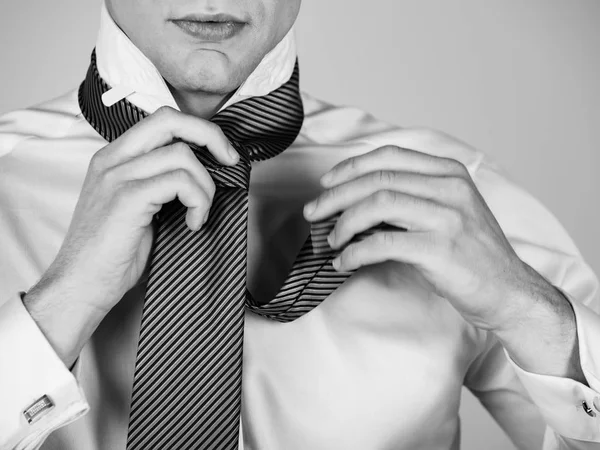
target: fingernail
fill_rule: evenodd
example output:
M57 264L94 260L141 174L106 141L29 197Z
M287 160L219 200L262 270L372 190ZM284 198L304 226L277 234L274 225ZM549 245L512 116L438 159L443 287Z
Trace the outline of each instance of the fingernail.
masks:
M239 155L237 151L231 146L230 146L228 150L228 152L233 162L237 163L239 160Z
M329 172L322 176L320 183L324 186L325 186L329 185L333 178L333 175Z
M332 262L332 264L335 270L339 270L340 269L341 261L340 257L336 257Z
M311 216L314 212L316 208L316 202L311 202L307 204L306 204L304 208L305 217L306 216Z
M327 240L329 244L332 249L334 248L335 236L335 230L334 230L328 235Z

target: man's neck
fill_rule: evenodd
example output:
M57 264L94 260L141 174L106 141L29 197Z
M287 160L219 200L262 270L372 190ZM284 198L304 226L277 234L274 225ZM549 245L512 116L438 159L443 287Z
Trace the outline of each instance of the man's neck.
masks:
M225 95L193 92L179 91L170 86L168 86L177 104L182 112L207 120L213 117L232 96L233 92Z

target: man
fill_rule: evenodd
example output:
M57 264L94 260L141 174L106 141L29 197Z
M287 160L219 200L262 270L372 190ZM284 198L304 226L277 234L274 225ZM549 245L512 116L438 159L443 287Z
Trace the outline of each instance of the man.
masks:
M591 350L600 343L597 281L558 222L532 198L503 178L484 155L441 133L395 128L359 111L333 107L299 92L292 30L301 0L198 1L109 0L103 5L101 27L92 65L80 89L39 107L6 115L0 119L0 249L0 399L0 447L24 449L243 448L250 449L459 449L458 401L463 384L472 389L521 449L600 449L600 356ZM245 183L252 165L248 199Z

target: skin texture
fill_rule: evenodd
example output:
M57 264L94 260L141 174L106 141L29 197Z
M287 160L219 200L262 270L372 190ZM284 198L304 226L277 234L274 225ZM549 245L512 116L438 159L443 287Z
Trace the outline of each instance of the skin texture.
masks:
M188 208L187 224L193 231L201 227L214 195L212 180L185 144L173 143L174 138L205 146L225 165L236 162L226 155L230 147L219 128L206 121L291 28L300 7L300 0L206 0L202 1L110 0L107 5L116 22L162 73L184 113L163 108L99 151L92 161L67 235L54 263L24 298L24 304L66 365L70 368L104 316L140 278L148 258L152 239L151 218L163 204L178 196ZM334 248L345 248L334 266L341 271L390 260L413 264L436 291L450 302L473 325L495 333L513 357L526 370L585 381L580 367L574 314L568 301L550 284L517 257L465 169L458 161L429 156L444 146L466 145L441 133L405 130L403 148L386 147L341 163L322 181L324 193L304 210L307 221L314 221L339 212L343 213L329 241ZM220 43L193 40L169 21L191 14L225 13L242 18L249 23L241 35ZM380 232L363 242L346 246L354 235L380 222L406 228L408 232Z

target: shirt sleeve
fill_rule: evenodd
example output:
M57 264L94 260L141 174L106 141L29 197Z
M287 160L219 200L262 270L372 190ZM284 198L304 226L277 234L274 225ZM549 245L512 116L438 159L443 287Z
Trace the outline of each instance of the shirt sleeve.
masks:
M518 377L525 387L532 399L539 408L547 424L562 437L588 441L600 443L600 382L597 377L599 363L590 350L591 343L596 342L596 349L600 343L600 316L585 306L570 298L576 315L581 363L582 369L588 383L587 386L571 379L537 374L525 371L521 368L506 354Z
M493 337L488 336L485 347L469 369L465 383L508 433L519 448L551 450L576 449L598 449L600 441L600 352L592 350L600 348L600 299L598 291L598 280L556 218L534 198L502 176L496 168L488 162L483 162L473 176L478 187L519 257L564 293L571 303L575 312L581 364L588 385L570 379L530 373L520 368Z
M77 381L79 360L72 371L68 370L46 339L22 303L20 295L16 294L0 304L0 410L0 450L30 450L39 448L52 431L68 424L85 414L89 409L85 396Z

